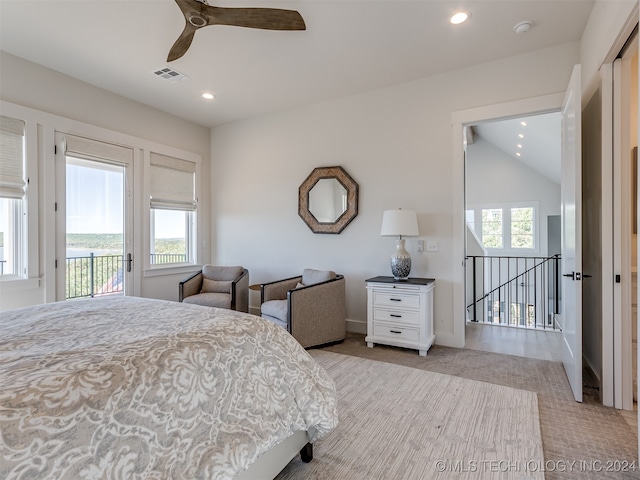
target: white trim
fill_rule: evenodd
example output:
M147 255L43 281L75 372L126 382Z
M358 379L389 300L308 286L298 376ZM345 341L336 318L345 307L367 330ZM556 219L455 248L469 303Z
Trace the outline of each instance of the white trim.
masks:
M631 216L631 183L629 173L631 169L630 155L631 147L630 133L631 107L630 97L631 85L630 56L628 52L623 58L615 60L613 64L613 225L613 264L614 272L621 275L621 283L614 283L613 336L614 404L617 409L633 410L632 346L631 309L632 300L631 249L632 229L628 220Z
M363 334L367 335L367 323L366 321L350 319L346 319L346 331L356 333Z
M42 302L51 302L56 300L56 278L55 259L60 256L60 251L56 248L58 231L57 218L64 213L63 200L58 199L59 192L55 181L37 182L38 174L47 179L54 179L62 174L56 170L56 157L54 153L55 139L55 132L83 137L132 148L134 152L133 171L133 183L131 193L133 197L133 220L134 264L141 266L134 270L133 295L140 295L142 291L142 278L146 276L170 275L183 272L186 267L191 272L194 266L161 269L150 274L145 274L141 256L145 254L144 244L148 244L148 206L149 190L144 168L142 152L154 151L172 157L185 159L196 164L196 199L200 194L200 179L202 158L198 154L130 135L9 102L0 99L0 109L4 115L20 118L34 125L37 137L32 145L27 144L27 148L36 153L36 158L27 158L27 168L30 181L38 187L31 190L43 193L38 197L38 192L29 208L36 208L36 213L28 212L34 217L28 221L35 222L36 231L29 231L29 255L35 255L35 261L30 257L28 265L29 276L42 276L42 282L38 281L43 288ZM201 235L196 216L193 243L197 262L199 258L199 247L202 243ZM17 282L16 288L28 285L31 289L33 282ZM57 200L59 208L58 215L55 214L54 206ZM59 148L58 155L64 156L64 148ZM147 208L143 199L146 194ZM35 226L29 224L30 230ZM66 257L63 250L62 258Z
M28 289L34 289L39 288L41 280L40 278L27 278L29 279L12 277L13 278L9 278L0 280L0 283L4 292L9 292L20 291Z
M480 243L487 252L492 255L539 256L540 252L540 229L539 214L540 206L537 200L528 201L508 202L466 205L466 210L474 210L474 216L480 215L479 222L477 217L474 220L474 228L476 225L481 229L479 234L476 230L474 233L480 237ZM484 247L481 241L482 223L482 210L489 209L500 209L503 213L502 233L503 237L503 244L508 241L511 246L511 208L533 208L534 212L533 219L533 248L516 248L510 247L496 248Z
M176 266L160 266L153 268L144 270L143 275L145 277L152 277L179 274L194 273L203 267L201 265L191 264L176 264Z
M181 151L158 145L155 149L143 149L141 158L143 172L150 172L153 154L159 155L189 162L195 164L195 209L190 212L193 226L191 233L192 237L186 239L190 244L188 251L193 263L155 266L150 264L151 244L151 203L150 199L151 193L151 175L143 175L142 182L142 219L143 245L142 254L144 258L143 265L143 277L148 277L189 272L197 265L200 259L201 231L198 220L201 209L199 202L201 187L201 175L202 163L201 156L193 153Z
M610 63L602 66L601 73L602 127L601 179L602 196L602 221L601 225L602 237L601 253L602 263L602 277L601 281L602 299L602 319L611 318L614 308L613 291L614 287L613 250L613 216L607 213L613 211L613 86L613 67ZM612 407L614 403L613 321L602 321L602 367L601 392L603 405Z
M23 203L22 210L26 215L26 223L21 224L23 236L20 240L20 253L22 258L19 264L21 271L14 276L8 277L2 283L4 288L10 284L18 287L33 288L32 282L25 282L24 280L36 279L39 286L40 266L39 237L39 179L38 164L39 126L37 116L29 109L15 105L5 105L3 101L0 105L3 116L19 119L24 122L25 155L24 170L24 175L29 181L25 194L22 198Z
M464 347L466 319L465 296L465 201L464 193L465 187L464 177L465 173L465 154L463 146L464 138L464 127L487 121L559 111L564 97L564 92L547 95L452 112L453 154L453 184L452 188L453 202L453 256L452 275L454 328L452 333L443 333L436 331L438 344L459 347Z

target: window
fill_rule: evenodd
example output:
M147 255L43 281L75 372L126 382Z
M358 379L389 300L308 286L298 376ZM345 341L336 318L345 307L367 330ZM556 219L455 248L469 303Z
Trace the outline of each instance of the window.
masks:
M492 248L499 249L503 248L503 213L502 209L482 209L482 228L481 237L484 248Z
M25 197L27 184L24 179L25 175L25 123L21 120L0 115L0 275L24 277L26 273L26 235L24 230L26 226L25 215Z
M537 248L537 202L528 202L523 204L513 205L502 205L480 206L468 209L466 213L467 225L477 233L484 247L489 250L495 250L517 252L534 252Z
M197 204L195 190L195 183L196 163L151 152L150 160L150 265L185 264L196 264L195 239L195 219Z
M521 207L519 208L511 208L511 248L515 248L534 249L534 237L533 233L534 221L534 211L533 207Z

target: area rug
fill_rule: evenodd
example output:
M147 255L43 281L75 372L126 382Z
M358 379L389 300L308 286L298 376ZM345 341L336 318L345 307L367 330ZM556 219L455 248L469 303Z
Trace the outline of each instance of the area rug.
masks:
M276 478L280 480L324 479L357 480L392 479L396 480L431 479L543 479L545 468L540 430L537 396L532 392L381 362L313 349L310 354L323 366L336 382L339 400L340 424L333 432L315 444L313 462L306 464L296 457Z

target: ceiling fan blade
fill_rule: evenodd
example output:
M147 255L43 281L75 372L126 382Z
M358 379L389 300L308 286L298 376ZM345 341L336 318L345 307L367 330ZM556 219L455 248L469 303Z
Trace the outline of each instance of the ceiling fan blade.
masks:
M169 53L167 58L167 62L171 62L180 58L184 55L190 46L194 37L195 31L199 28L194 26L187 21L185 27L181 34L172 47Z
M170 50L167 61L171 62L183 56L191 45L196 30L209 25L221 25L238 26L250 28L274 30L305 30L306 26L303 18L297 11L271 8L238 8L216 7L208 5L197 0L175 0L185 18L186 24L183 31Z
M202 10L207 16L209 24L214 24L236 26L251 28L274 30L305 30L306 26L304 20L298 11L291 10L264 8L236 8L218 7L203 5L204 9Z

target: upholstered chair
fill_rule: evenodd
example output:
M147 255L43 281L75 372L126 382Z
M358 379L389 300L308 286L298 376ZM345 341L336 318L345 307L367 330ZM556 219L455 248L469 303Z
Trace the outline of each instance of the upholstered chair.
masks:
M322 271L310 269L305 269L302 275L272 282L261 285L261 314L263 318L270 320L288 330L304 348L342 341L345 337L346 327L346 319L345 280L343 276L331 271Z
M230 309L244 312L248 312L249 299L249 272L241 266L224 266L204 265L201 271L194 274L179 283L179 302Z

